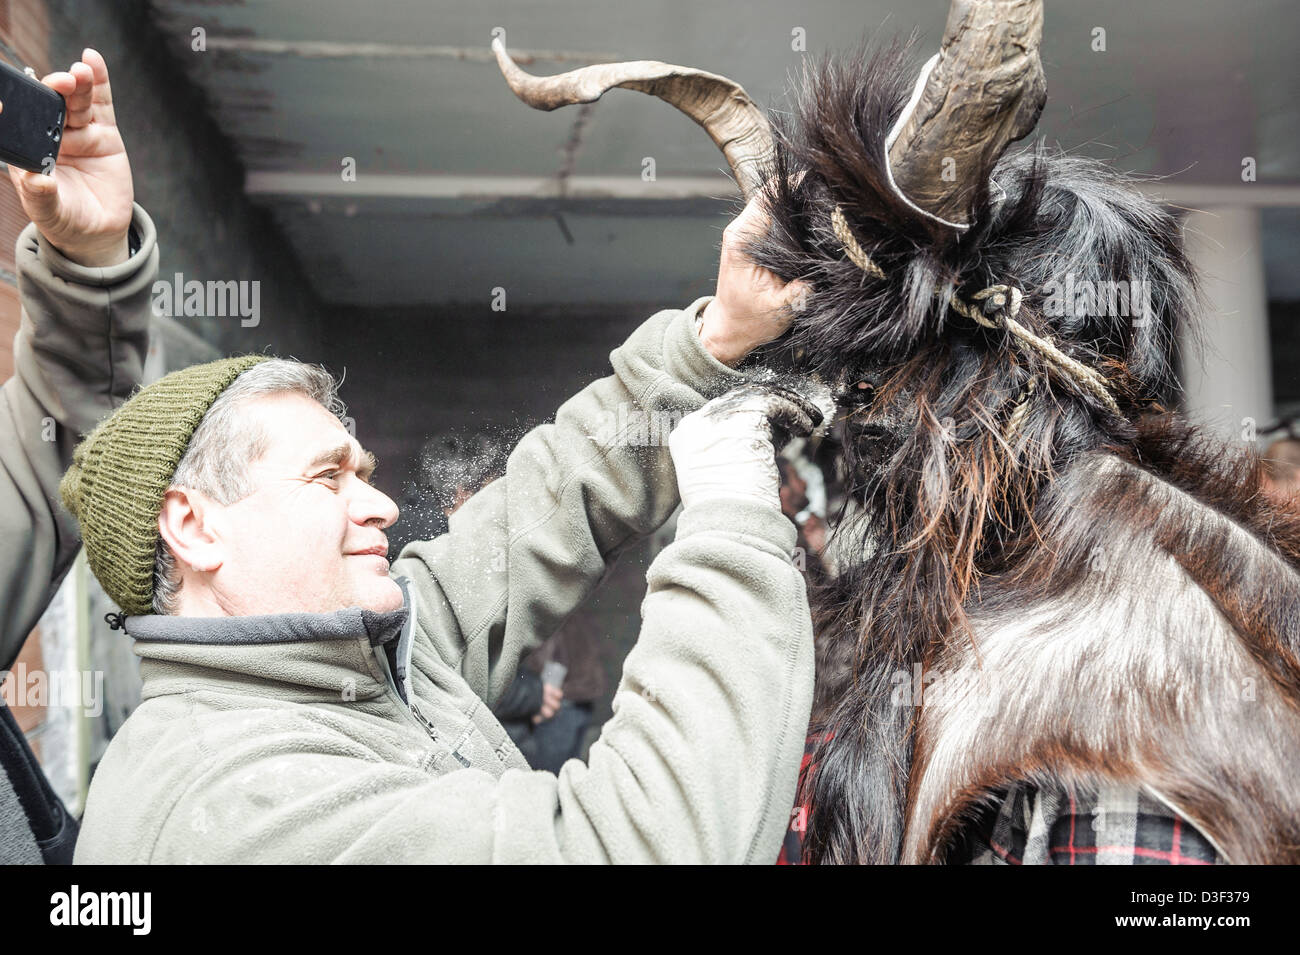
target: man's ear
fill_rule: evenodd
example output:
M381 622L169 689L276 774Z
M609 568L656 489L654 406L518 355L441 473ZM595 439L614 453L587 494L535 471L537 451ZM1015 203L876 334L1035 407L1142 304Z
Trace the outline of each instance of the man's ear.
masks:
M225 556L224 547L213 525L213 519L219 507L199 491L175 486L167 491L158 520L160 535L180 565L201 573L215 572L221 567Z

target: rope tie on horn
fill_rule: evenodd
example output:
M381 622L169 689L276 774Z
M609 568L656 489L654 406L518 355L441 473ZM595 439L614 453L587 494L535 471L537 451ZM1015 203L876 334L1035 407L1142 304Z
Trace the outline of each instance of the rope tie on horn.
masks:
M1120 415L1120 409L1103 375L1064 353L1048 338L1038 336L1016 320L1023 298L1022 289L1006 284L996 284L975 293L968 302L955 295L950 299L950 307L955 311L990 330L1006 330L1024 351L1031 352L1055 367L1102 403L1113 414ZM831 213L832 228L847 256L859 269L875 278L884 279L887 275L861 246L853 235L841 208L836 204ZM1012 415L1017 424L1024 418L1024 410L1032 389L1028 390Z

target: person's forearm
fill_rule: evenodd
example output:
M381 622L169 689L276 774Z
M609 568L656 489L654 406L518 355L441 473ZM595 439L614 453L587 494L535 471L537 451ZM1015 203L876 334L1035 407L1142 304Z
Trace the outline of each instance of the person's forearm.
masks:
M135 255L111 267L85 266L66 257L30 225L20 234L16 253L24 318L14 345L16 353L31 348L28 361L16 360L16 376L32 397L70 435L73 444L130 395L140 382L147 350L152 286L159 268L155 226L145 210L136 204L133 222L141 243ZM70 450L61 445L63 468L70 460Z
M614 702L616 712L592 747L587 765L572 761L562 769L558 784L560 851L571 861L601 845L611 861L771 863L788 824L811 704L813 685L813 639L805 587L790 558L796 531L780 511L746 501L714 501L684 509L678 520L678 539L660 554L650 568L641 635L627 658Z
M78 545L76 526L58 503L58 487L80 436L123 402L140 382L148 344L151 287L157 271L156 233L151 219L137 206L134 224L142 244L133 258L110 268L92 268L72 263L30 226L21 233L16 250L23 318L14 344L15 375L0 388L0 521L6 546L0 554L0 606L5 610L0 627L0 664L7 666L68 568Z
M745 379L741 373L720 364L704 350L690 315L681 310L657 313L610 356L615 374L594 382L560 408L554 424L540 426L524 437L509 459L505 475L475 495L452 518L450 532L435 540L409 545L392 569L412 579L420 599L421 631L429 635L443 661L458 669L488 704L495 702L514 675L520 655L547 637L594 588L620 550L664 523L678 504L676 479L666 440L680 418Z

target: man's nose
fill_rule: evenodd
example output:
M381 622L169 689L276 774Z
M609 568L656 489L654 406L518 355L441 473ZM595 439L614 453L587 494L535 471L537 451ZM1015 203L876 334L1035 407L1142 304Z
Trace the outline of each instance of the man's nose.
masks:
M382 530L389 527L397 520L399 509L395 502L380 490L363 482L358 482L359 489L352 502L351 513L352 519L358 524L379 526Z

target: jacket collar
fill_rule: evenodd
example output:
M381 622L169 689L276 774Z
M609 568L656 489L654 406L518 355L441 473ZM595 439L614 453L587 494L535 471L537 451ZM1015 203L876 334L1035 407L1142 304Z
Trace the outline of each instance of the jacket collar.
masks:
M292 613L212 618L145 615L124 618L124 630L135 640L135 651L142 659L143 698L202 688L244 686L252 691L295 700L369 699L391 687L405 698L415 615L413 597L405 577L396 577L404 597L403 607L382 613L355 607L324 613ZM382 646L383 661L374 651Z
M397 610L382 613L354 607L327 613L291 613L226 617L184 617L165 615L150 615L126 617L124 631L139 643L175 643L217 646L240 646L346 640L365 635L371 646L381 646L399 637L409 615L406 604Z

